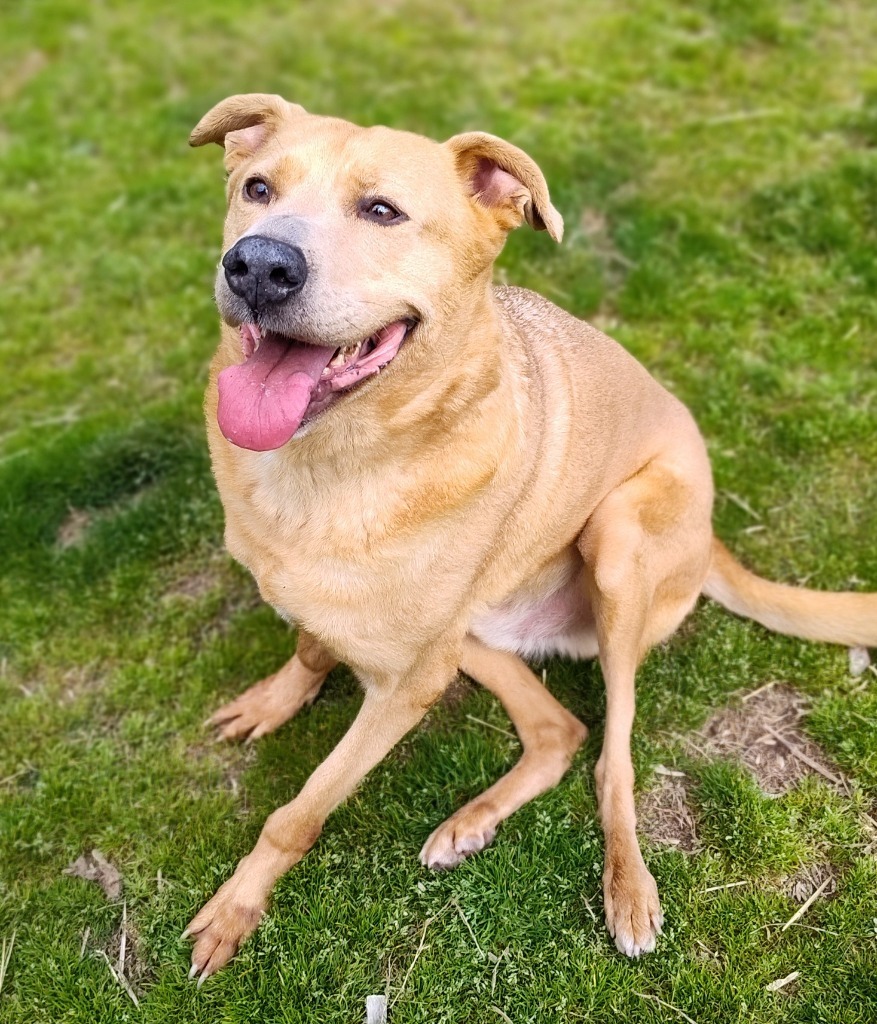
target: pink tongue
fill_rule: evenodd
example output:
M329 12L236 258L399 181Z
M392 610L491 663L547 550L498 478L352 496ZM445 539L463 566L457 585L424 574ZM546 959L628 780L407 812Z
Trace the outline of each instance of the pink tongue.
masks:
M334 349L287 341L269 333L263 337L257 351L241 364L225 368L218 377L219 397L217 419L223 435L238 447L256 451L276 449L290 440L304 418L313 392L323 371L334 355Z

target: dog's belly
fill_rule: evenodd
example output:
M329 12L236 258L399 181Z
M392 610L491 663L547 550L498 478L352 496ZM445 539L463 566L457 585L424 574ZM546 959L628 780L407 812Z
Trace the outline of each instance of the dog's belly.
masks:
M523 588L499 604L477 614L470 623L470 632L488 647L518 654L524 657L537 658L555 654L576 658L594 658L598 652L594 619L586 594L580 567L566 570L559 582L555 578L547 588Z

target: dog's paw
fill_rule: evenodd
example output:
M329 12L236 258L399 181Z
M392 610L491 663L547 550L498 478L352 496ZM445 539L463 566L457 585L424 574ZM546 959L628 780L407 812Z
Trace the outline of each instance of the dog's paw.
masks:
M234 700L223 706L208 719L206 724L215 728L219 737L228 741L243 740L249 743L276 730L304 707L312 704L318 691L305 692L290 686L288 680L279 673L263 680L248 689Z
M234 957L243 943L256 929L266 909L267 899L252 896L252 887L244 880L240 869L227 881L193 918L183 934L183 938L192 938L194 942L189 979L197 978L199 987L210 975L214 974Z
M656 883L644 864L625 864L623 872L607 864L604 874L604 906L607 927L619 951L630 957L636 957L654 950L657 936L661 933L663 918Z
M449 818L432 833L421 851L420 860L423 865L434 870L448 870L457 866L468 856L480 851L495 838L497 824L495 810L490 806L476 802L464 807Z

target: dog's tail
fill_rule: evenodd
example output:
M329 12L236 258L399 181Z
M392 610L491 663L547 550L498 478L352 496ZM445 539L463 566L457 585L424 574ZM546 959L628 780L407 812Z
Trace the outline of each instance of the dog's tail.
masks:
M823 592L779 584L762 579L741 566L718 539L713 538L710 570L702 592L736 614L752 619L771 630L797 637L852 646L877 646L877 593Z

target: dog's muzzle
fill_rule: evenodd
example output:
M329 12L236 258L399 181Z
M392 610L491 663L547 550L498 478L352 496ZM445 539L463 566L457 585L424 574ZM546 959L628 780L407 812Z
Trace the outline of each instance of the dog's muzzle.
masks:
M237 295L244 299L253 311L261 312L272 306L279 305L301 291L307 279L308 267L304 254L300 249L278 240L259 235L249 235L241 239L223 256L222 263L229 288Z

